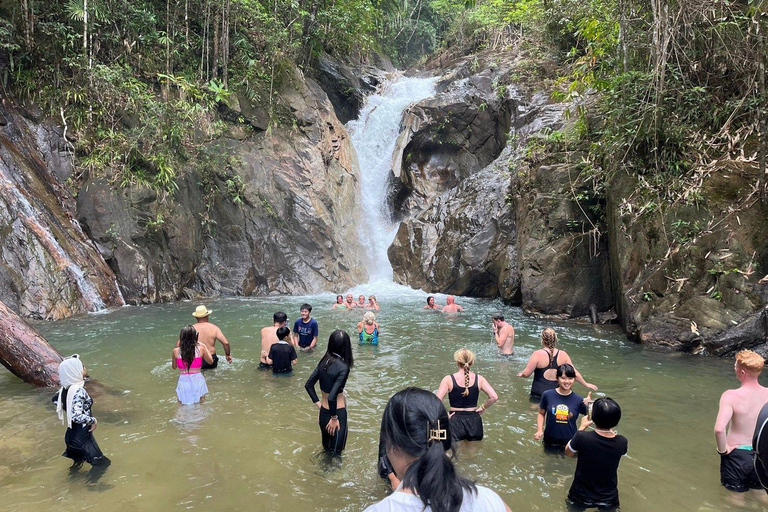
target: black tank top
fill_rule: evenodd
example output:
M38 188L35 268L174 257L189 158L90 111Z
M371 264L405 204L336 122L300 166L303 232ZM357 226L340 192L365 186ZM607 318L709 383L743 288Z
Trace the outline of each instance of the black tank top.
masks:
M538 399L543 393L543 392L557 387L557 381L552 381L545 378L544 373L548 370L552 369L556 370L558 366L557 358L559 354L559 350L552 355L548 353L550 361L547 367L534 369L533 380L531 391L531 396Z
M459 386L451 373L451 377L453 384L453 388L449 393L449 403L452 408L463 409L473 408L477 407L479 395L479 384L478 386L479 377L476 373L475 377L475 381L473 385L469 387L469 392L468 396L462 396L465 390L464 386Z

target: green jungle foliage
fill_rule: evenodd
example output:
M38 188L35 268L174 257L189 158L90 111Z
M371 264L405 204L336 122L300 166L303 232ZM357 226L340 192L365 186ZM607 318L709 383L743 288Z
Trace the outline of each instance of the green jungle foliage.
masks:
M274 123L275 95L294 65L308 70L321 52L364 61L373 51L388 54L399 66L412 64L437 51L463 55L477 50L519 48L534 58L551 58L563 69L556 99L575 100L594 90L602 100L578 132L589 149L591 165L637 173L660 201L699 200L690 190L692 176L722 155L765 163L765 142L756 135L766 127L765 65L768 0L61 0L0 0L0 84L3 96L37 104L45 114L64 124L75 143L81 171L108 174L116 184L140 183L172 193L181 170L198 158L201 148L225 130L217 111L237 96L268 107Z

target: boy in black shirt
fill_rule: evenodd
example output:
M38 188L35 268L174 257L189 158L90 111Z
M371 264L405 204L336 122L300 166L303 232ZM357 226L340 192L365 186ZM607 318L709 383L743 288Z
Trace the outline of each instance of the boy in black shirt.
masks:
M273 373L289 373L294 369L291 367L297 363L297 355L293 345L286 340L290 335L290 329L284 326L276 329L276 334L278 341L271 346L269 352L266 357L267 363L271 365Z
M617 471L621 457L627 454L628 442L626 438L616 433L613 429L619 422L621 415L621 408L612 398L600 398L593 403L591 419L587 417L583 418L579 430L566 446L565 453L568 457L578 457L574 480L568 494L569 510L583 510L587 508L597 508L601 511L617 510L619 506L618 482ZM585 432L586 428L594 424L594 431Z

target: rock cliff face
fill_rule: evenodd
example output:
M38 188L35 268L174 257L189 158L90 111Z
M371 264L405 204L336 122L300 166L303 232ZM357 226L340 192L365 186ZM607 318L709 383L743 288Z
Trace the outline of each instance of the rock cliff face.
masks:
M212 149L217 154L228 155L225 167L210 166L186 175L175 198L161 197L147 190L133 187L116 191L101 180L91 180L78 196L78 217L117 276L127 302L151 302L196 296L314 293L344 288L367 280L355 227L343 221L345 213L353 210L359 182L355 155L344 126L337 120L327 96L314 81L295 75L280 97L296 121L294 129L283 127L246 137L234 130Z
M51 319L60 319L76 314L124 304L113 274L75 220L75 203L65 185L72 171L71 156L68 144L60 130L41 125L37 119L25 117L21 111L6 108L0 111L0 244L0 300L25 317Z
M23 316L55 319L128 302L145 303L196 296L313 293L344 288L366 280L355 226L343 221L346 212L353 211L359 178L353 147L326 94L316 83L296 72L279 96L283 116L294 120L266 131L266 112L241 101L225 111L225 117L242 116L246 123L231 126L227 135L211 144L209 161L196 162L181 175L178 192L170 196L137 185L119 189L102 178L87 178L78 191L76 202L63 184L72 172L72 160L60 131L5 109L0 134L0 228L3 252L0 267L0 299Z

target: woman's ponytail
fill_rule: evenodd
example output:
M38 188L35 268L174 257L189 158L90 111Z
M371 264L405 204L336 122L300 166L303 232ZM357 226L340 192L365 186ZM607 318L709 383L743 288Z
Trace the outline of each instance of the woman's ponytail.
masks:
M465 364L463 370L464 368L465 385L465 389L461 396L465 397L468 396L470 392L469 387L469 382L470 380L469 375L470 371L469 369L469 365Z
M382 437L388 450L395 449L415 459L402 478L404 488L412 490L421 500L425 506L430 506L433 512L456 512L460 510L465 492L476 493L476 486L470 481L459 476L450 457L445 452L453 452L449 418L445 408L440 400L431 392L417 388L407 388L394 395L387 404L382 421Z

